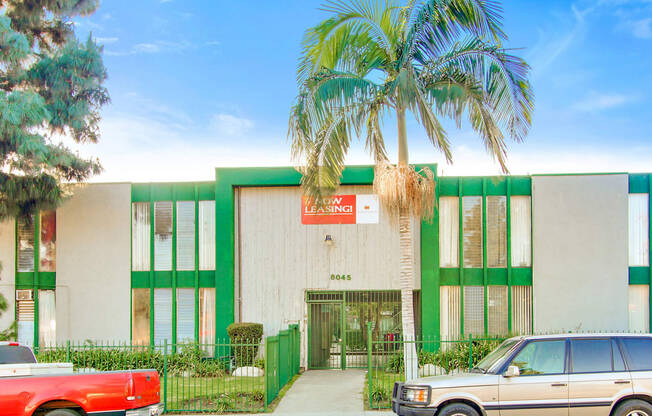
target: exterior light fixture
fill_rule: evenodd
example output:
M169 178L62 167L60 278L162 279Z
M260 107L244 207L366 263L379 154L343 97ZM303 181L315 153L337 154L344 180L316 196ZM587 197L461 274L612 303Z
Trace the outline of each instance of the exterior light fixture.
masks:
M325 243L328 247L332 247L334 245L334 241L331 235L329 234L328 233L325 237L324 241Z

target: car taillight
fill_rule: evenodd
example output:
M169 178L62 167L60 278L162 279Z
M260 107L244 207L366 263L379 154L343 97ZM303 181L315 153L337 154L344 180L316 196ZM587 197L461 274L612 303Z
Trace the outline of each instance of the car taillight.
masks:
M135 400L135 386L133 378L133 374L129 373L129 378L127 382L126 395L126 400L131 401Z
M17 342L9 342L8 345L11 346L19 346L19 343Z

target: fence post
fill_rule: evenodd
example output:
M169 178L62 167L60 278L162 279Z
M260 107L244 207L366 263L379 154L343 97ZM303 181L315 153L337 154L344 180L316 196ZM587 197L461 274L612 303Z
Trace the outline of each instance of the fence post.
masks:
M163 385L164 385L163 390L163 392L164 412L167 412L167 372L168 350L168 343L166 338L164 341L164 367L163 376L164 380Z
M470 336L469 341L469 367L467 368L472 369L473 367L473 340L472 336Z
M66 345L66 362L71 362L71 345L70 340L67 340Z
M372 322L367 322L367 349L368 371L367 375L368 381L368 393L369 407L372 408L372 347L373 349L372 336L373 332L372 327Z
M264 409L266 413L268 406L268 392L269 386L268 382L269 374L270 369L268 356L269 352L269 345L268 341L269 337L265 337L264 344Z

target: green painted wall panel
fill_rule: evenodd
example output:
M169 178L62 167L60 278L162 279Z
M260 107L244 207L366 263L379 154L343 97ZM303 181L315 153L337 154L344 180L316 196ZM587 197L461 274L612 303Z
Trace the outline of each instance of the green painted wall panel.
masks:
M150 184L144 184L131 184L131 196L132 202L150 202Z
M462 195L483 195L483 177L466 177L463 179L462 190Z
M173 271L154 271L154 288L172 288L172 281Z
M440 296L439 249L439 242L438 238L439 232L439 223L438 212L436 209L434 215L432 222L422 221L421 228L421 333L420 335L426 339L433 339L439 337L440 331Z
M211 270L212 271L199 271L199 287L204 288L216 287L215 286L215 272Z
M459 196L459 177L438 177L439 196Z
M149 281L150 275L149 271L138 271L131 273L131 284L132 288L150 288L150 283Z
M532 195L532 181L531 177L527 176L511 176L511 195Z
M521 285L532 286L532 268L518 268L514 267L516 268L512 268L512 285Z
M16 287L20 286L22 288L34 288L34 273L32 272L20 272L15 274L15 283Z
M649 174L629 174L629 193L648 193L649 189Z
M195 284L195 271L176 271L176 288L194 288Z
M487 281L488 285L508 285L507 276L507 269L503 268L487 268Z
M481 268L464 268L464 286L475 285L484 285L484 270Z
M440 281L441 285L460 285L459 272L458 268L440 268Z
M633 285L636 284L644 284L646 285L650 283L650 276L649 278L650 268L648 267L629 267L629 284Z
M486 195L506 195L507 189L507 181L506 177L502 176L495 176L491 177L488 177L486 181Z

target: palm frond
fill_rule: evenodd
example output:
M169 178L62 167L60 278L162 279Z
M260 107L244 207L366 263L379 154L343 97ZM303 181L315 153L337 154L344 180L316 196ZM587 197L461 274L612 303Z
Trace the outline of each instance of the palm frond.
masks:
M504 127L515 141L519 142L523 140L529 130L533 108L533 94L528 80L529 66L520 58L510 54L505 50L492 45L487 45L477 39L472 39L464 43L457 44L446 54L427 64L423 71L435 74L452 70L457 70L472 75L482 86L487 102L487 106L491 111L496 122Z
M390 217L397 218L400 212L407 212L411 215L429 220L433 219L435 199L435 190L434 173L428 168L424 168L417 171L413 165L396 166L386 162L377 162L374 171L374 193L378 194L382 204L390 213Z

